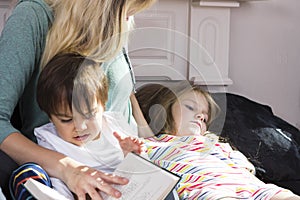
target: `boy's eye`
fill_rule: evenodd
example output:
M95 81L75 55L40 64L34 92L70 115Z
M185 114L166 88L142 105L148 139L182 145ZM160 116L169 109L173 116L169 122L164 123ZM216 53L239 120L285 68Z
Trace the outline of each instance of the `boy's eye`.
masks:
M92 114L88 114L83 117L86 119L92 119L93 117L93 115Z
M60 121L63 123L68 123L72 122L72 118L68 119L61 119Z
M86 119L91 119L95 117L97 112L98 111L94 111L94 112L87 114L84 116Z

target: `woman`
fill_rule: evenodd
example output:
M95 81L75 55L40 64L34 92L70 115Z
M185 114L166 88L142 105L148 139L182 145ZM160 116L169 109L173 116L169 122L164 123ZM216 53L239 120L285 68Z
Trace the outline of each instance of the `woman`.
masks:
M33 128L46 123L48 118L39 108L36 102L36 82L42 66L58 53L65 52L77 53L94 59L99 62L108 62L104 64L109 81L109 99L112 103L106 107L110 110L119 110L128 118L128 122L134 126L134 122L131 112L131 104L129 98L133 90L130 82L125 93L117 94L123 88L119 86L120 80L124 80L123 76L117 76L123 71L130 75L127 59L121 51L126 42L127 36L131 21L129 16L134 14L150 6L155 0L89 0L21 0L16 6L4 28L0 40L0 85L1 89L0 108L0 128L1 132L0 139L0 158L6 165L1 165L1 176L3 191L7 187L8 175L16 166L11 159L20 164L31 161L39 164L52 176L59 178L64 181L71 190L81 199L85 199L85 195L89 194L93 199L102 199L96 190L100 190L114 197L121 197L120 192L113 188L109 183L125 184L129 181L123 178L102 173L86 166L60 154L43 148L34 143ZM11 124L11 120L14 110L20 114L21 124ZM140 116L140 111L133 108L133 112ZM115 106L114 101L124 104ZM121 99L110 99L116 97ZM134 96L130 97L134 100Z

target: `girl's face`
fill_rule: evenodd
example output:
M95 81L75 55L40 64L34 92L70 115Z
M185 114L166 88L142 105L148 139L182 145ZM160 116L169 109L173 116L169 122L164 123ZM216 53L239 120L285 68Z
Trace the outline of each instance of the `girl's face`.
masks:
M61 113L57 115L51 115L51 120L55 126L59 136L66 141L78 146L82 146L84 144L88 142L99 138L101 133L102 127L102 118L104 110L104 106L100 103L99 105L96 100L94 102L92 112L85 112L84 116L77 112L75 108L73 108L73 112L72 114L68 108L67 110L63 109Z
M207 129L207 125L209 106L207 101L205 97L201 93L192 91L188 91L179 97L177 101L173 104L171 110L177 132L175 135L179 136L198 135L203 135Z

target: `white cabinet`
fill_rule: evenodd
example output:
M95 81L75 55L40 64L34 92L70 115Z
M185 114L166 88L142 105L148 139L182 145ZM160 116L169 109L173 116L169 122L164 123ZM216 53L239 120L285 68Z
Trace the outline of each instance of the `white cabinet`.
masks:
M189 78L197 84L204 85L209 85L224 86L232 84L232 80L228 77L229 63L229 50L230 28L230 9L234 7L239 7L239 2L235 1L200 1L194 0L191 5L191 14L190 21L191 25L190 29L189 62L190 60L189 73Z
M191 0L159 0L153 7L135 16L136 28L131 37L128 48L130 57L133 64L137 81L185 80L191 80L200 85L217 86L222 87L233 83L228 76L229 63L230 8L234 7L239 7L239 2L222 0L217 1Z
M188 57L187 48L188 44L189 16L189 3L185 0L160 0L151 8L142 13L137 14L135 17L136 28L130 36L129 47L129 56L134 66L134 70L137 80L146 80L150 79L155 80L178 80L185 79L188 75L187 61Z

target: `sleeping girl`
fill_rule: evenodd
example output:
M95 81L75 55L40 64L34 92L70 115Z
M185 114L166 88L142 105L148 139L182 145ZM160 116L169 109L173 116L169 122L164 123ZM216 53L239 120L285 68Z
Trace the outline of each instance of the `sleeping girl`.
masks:
M194 86L187 87L188 84L181 83L173 90L170 88L156 84L145 86L136 94L145 116L153 130L157 133L155 137L149 138L144 142L147 147L147 152L151 160L162 167L175 173L181 176L181 180L176 189L181 199L290 199L300 199L300 197L285 189L272 184L267 184L261 181L254 175L255 171L253 166L241 152L233 150L229 144L220 142L218 136L207 131L210 124L219 111L218 106L209 94L198 87Z

